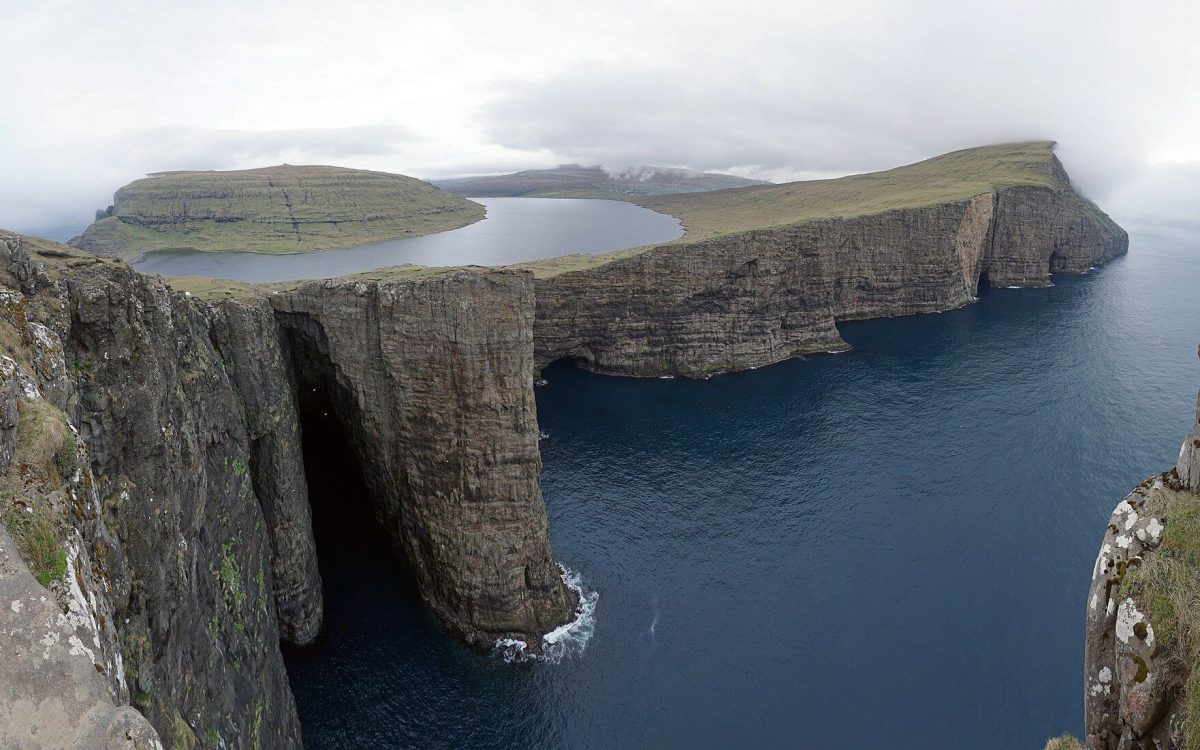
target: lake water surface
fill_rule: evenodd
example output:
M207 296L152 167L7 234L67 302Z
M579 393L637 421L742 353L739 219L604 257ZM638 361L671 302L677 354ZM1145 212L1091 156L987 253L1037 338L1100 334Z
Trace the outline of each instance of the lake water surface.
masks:
M1171 465L1191 421L1200 380L1200 240L1136 235L1127 256L1083 277L1058 276L1052 289L984 290L978 303L955 312L841 325L854 350L698 381L609 378L555 364L537 393L544 462L543 482L555 555L600 595L587 649L555 663L510 664L470 653L440 631L368 518L359 488L337 472L313 485L318 550L326 587L327 628L318 646L285 652L308 747L571 748L648 747L1039 748L1051 734L1082 731L1084 603L1094 558L1112 507L1142 479Z
M683 229L676 218L620 201L581 199L482 198L472 199L487 206L487 218L466 227L439 233L374 243L353 248L291 254L233 253L208 253L191 250L151 252L134 267L141 272L168 275L194 275L248 282L265 282L330 277L404 264L432 266L501 265L577 253L595 253L672 241L682 235Z

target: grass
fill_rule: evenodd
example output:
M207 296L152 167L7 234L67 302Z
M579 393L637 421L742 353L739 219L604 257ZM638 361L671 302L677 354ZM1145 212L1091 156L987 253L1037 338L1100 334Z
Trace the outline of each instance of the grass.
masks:
M74 439L62 413L53 406L42 400L20 398L18 402L19 422L17 428L16 461L29 469L39 472L47 478L65 479L60 470L60 455L63 451L65 442L70 439L74 451Z
M280 282L255 284L197 276L171 276L164 278L174 291L189 293L199 299L207 301L234 300L248 300L271 293L293 291L304 285L318 280L295 280ZM336 277L341 280L355 279L365 281L381 281L430 277L463 270L469 267L455 267L403 265Z
M4 523L14 540L19 554L29 567L32 574L42 586L47 586L53 581L62 579L66 570L66 553L59 544L54 532L54 526L51 520L48 506L39 504L29 512L9 507L4 512Z
M461 227L484 218L484 207L407 176L337 167L284 165L251 170L159 173L121 188L114 197L113 214L94 223L73 244L92 251L134 260L153 250L188 249L213 252L295 253L346 247L405 236L415 236Z
M78 468L75 435L69 428L61 411L41 400L20 398L17 403L19 419L16 432L15 456L8 475L2 478L3 522L13 537L20 555L40 584L44 586L63 577L66 569L66 555L56 536L50 501L30 503L30 493L25 491L25 476L41 485L57 487ZM22 501L21 506L13 503L18 499Z
M1084 750L1083 744L1076 738L1069 734L1063 734L1048 741L1043 750Z

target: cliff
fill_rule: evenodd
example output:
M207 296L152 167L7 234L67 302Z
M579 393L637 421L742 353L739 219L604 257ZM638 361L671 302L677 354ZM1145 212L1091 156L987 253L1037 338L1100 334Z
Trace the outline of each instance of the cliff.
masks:
M16 541L0 537L0 590L11 596L16 651L4 651L5 674L17 676L0 698L0 740L26 746L51 725L62 737L87 736L99 727L140 727L152 747L154 729L168 747L300 746L300 730L278 643L311 641L320 630L321 596L304 476L297 388L327 388L360 457L375 511L391 533L426 599L452 631L479 648L490 648L497 638L520 638L537 651L541 635L572 618L575 605L551 557L538 479L537 431L532 392L533 288L528 274L492 270L416 272L315 284L269 295L259 291L206 301L113 261L45 242L12 236L0 239L0 270L4 270L0 324L0 443L4 524ZM80 610L54 637L66 653L34 648L48 637L45 603L55 591L68 611ZM12 561L15 548L39 582ZM56 707L53 722L40 712Z
M1116 506L1100 547L1088 596L1085 659L1085 727L1087 747L1096 750L1139 747L1188 748L1200 746L1200 402L1198 398L1194 429L1185 439L1174 469L1146 480Z
M979 284L1046 284L1051 272L1083 270L1126 249L1125 233L1072 190L1048 143L975 149L878 175L674 198L690 232L681 242L594 257L557 259L510 269L391 269L329 281L261 286L144 277L117 260L0 232L0 511L0 592L11 596L3 622L17 647L0 654L0 666L17 677L0 696L0 741L25 747L44 737L110 736L144 747L298 746L301 731L277 643L309 643L321 630L321 589L305 479L303 407L317 396L333 410L357 457L372 508L430 607L453 633L478 649L517 639L538 652L544 634L575 617L577 604L552 558L539 482L538 432L532 386L538 367L566 356L596 370L626 375L691 374L759 366L805 352L843 347L838 320L948 309L972 301ZM1152 509L1196 490L1200 461L1187 445L1175 475L1142 488ZM1155 541L1164 517L1182 529L1177 511L1132 520L1139 543ZM1128 614L1116 631L1140 632Z
M844 349L836 321L946 310L972 302L982 281L995 286L1047 286L1051 272L1082 272L1127 250L1127 233L1074 191L1049 142L970 149L892 171L830 180L639 200L643 205L672 213L684 222L688 233L676 243L597 256L576 256L524 264L538 276L535 354L539 367L565 356L596 372L634 376L679 375L696 377L719 371L757 367L804 353Z
M153 250L186 248L218 252L224 251L289 253L351 247L367 243L458 228L484 218L484 207L404 175L336 167L282 165L273 167L234 171L182 171L158 173L118 189L112 206L70 244L91 252L134 260Z

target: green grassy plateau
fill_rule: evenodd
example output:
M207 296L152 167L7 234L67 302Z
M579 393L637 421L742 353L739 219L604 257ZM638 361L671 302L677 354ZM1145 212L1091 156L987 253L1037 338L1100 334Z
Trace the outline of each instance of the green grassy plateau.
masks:
M97 221L70 244L98 253L132 259L152 250L185 248L217 252L234 251L276 253L292 253L354 246L371 242L449 230L483 219L484 207L408 176L336 167L283 165L249 170L229 171L165 172L129 184L116 192L110 215Z
M914 208L968 198L1001 187L1024 184L1051 186L1062 185L1053 156L1051 140L980 147L958 151L886 171L837 178L742 188L722 192L640 198L637 204L681 219L687 229L686 240L694 240L741 231L787 225L815 219L869 215L895 209Z

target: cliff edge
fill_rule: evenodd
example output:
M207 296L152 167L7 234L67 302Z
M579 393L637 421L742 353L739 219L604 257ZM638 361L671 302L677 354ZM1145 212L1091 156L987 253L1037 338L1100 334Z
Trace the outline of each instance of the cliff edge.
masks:
M36 746L33 734L53 730L65 738L119 730L150 748L158 735L168 747L299 747L300 728L279 647L280 639L303 645L318 636L322 615L321 587L307 495L297 388L325 389L358 457L371 496L349 500L370 503L431 608L455 635L485 651L501 639L522 640L536 653L544 634L574 618L576 603L552 558L540 488L533 382L533 291L531 274L491 269L406 271L303 285L287 291L249 288L208 300L132 270L126 264L34 238L0 236L0 506L13 545L0 535L0 550L8 561L14 548L31 573L5 561L0 579L14 649L0 655L9 683L0 703L0 745ZM67 613L68 621L47 635L49 609ZM48 639L64 646L56 651L25 647Z
M835 179L642 199L638 203L679 217L688 231L683 238L670 244L593 256L572 256L523 264L538 276L535 345L539 368L564 357L599 373L638 376L679 375L694 377L761 366L802 354L847 348L836 328L837 321L948 310L974 301L980 283L996 286L1046 286L1053 272L1081 273L1126 251L1128 235L1099 209L1075 192L1049 141L968 149L890 171Z
M1087 747L1093 750L1113 750L1129 748L1192 748L1200 746L1200 401L1198 397L1195 426L1183 443L1174 469L1146 480L1116 506L1100 547L1088 596L1085 659L1085 728Z

